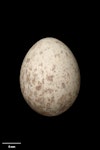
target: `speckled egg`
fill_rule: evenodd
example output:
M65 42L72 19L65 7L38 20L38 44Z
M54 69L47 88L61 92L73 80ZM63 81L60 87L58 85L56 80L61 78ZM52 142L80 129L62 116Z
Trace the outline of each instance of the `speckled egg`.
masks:
M80 87L80 73L78 65L76 60L72 52L71 51L64 43L57 39L51 37L47 37L42 39L37 42L30 48L23 61L20 72L20 86L22 94L25 100L32 109L38 113L45 116L56 116L61 114L70 108L71 106L74 102L78 95Z

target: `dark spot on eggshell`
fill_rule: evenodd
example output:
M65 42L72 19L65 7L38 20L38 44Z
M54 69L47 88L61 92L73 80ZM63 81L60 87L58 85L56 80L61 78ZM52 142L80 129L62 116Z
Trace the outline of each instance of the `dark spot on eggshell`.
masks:
M32 74L34 78L35 78L39 75L34 73Z
M59 111L62 112L64 112L67 108L67 106L66 105L62 105Z
M72 95L70 91L68 95L70 96L68 97L72 97Z
M59 52L58 54L55 54L55 59L56 57L60 57L60 56Z
M38 107L43 107L44 103L44 98L40 97L36 98L35 97L36 104L37 102L40 106Z
M37 96L37 92L35 90L34 92L34 96Z
M41 90L41 85L37 85L39 86L36 86L36 90Z
M35 67L34 72L37 71L37 67L36 69Z
M52 104L55 100L54 101L54 96L52 96L50 101Z
M25 71L27 75L27 68Z
M32 83L35 84L36 80L37 74L33 74L33 76Z
M66 95L62 95L59 99L58 102L62 103L66 98Z
M47 108L50 108L50 103L49 101L46 105Z
M44 77L42 80L42 84L44 84Z
M36 86L36 90L41 90L42 86L42 84L39 80L38 82L38 85Z
M61 87L57 86L58 89Z
M32 96L32 92L30 92L29 95L30 99Z
M67 84L70 82L67 80L66 83Z
M41 94L37 96L39 96L41 99L42 95L43 94Z
M39 66L43 66L42 62L41 64L40 62Z
M40 103L40 98L35 98L35 101L38 103Z
M30 68L29 66L29 70L32 70L31 66Z
M66 95L63 95L59 98L58 102L60 110L60 112L61 112L65 111L67 107L65 102L67 97Z
M63 84L62 82L62 88L65 88L66 87L64 82Z
M40 55L43 54L42 50L41 52L40 50Z
M70 78L70 76L68 72L67 73L68 78Z
M55 43L59 43L59 41L57 40L55 40Z
M48 101L50 101L50 98L48 98Z
M49 91L50 95L53 91L54 90L49 88L45 90L44 90L47 94Z
M65 53L68 58L68 53L67 52Z
M78 68L73 69L75 70L75 74L76 73L79 71Z
M74 66L73 63L71 63L69 64L73 67Z
M26 61L27 64L30 60L30 58L27 58Z
M52 75L46 75L46 79L49 81L53 81L53 77L55 76Z
M35 78L33 78L32 82L34 85L35 81Z
M39 80L38 83L39 84L41 85L41 82Z
M30 74L28 74L26 78L26 82L30 82Z
M42 72L41 70L42 74L44 73L43 69Z
M46 111L48 110L44 110L42 109L38 112L41 114L45 116L51 116L52 113L48 112Z

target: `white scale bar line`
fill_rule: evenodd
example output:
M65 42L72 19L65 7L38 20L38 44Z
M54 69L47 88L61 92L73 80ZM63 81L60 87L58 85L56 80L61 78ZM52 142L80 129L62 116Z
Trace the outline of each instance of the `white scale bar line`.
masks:
M21 144L21 142L2 142L2 144Z

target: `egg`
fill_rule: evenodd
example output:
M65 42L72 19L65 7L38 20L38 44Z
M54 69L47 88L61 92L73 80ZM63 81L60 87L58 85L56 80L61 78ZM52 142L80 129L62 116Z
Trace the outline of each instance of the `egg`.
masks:
M66 45L61 41L55 38L50 37L46 37L46 38L41 39L34 44L29 50L26 55L22 63L20 71L20 86L22 94L25 100L30 107L31 108L36 112L42 115L47 116L56 116L61 114L68 110L72 105L75 101L78 95L80 88L80 72L78 64L73 54L67 45Z

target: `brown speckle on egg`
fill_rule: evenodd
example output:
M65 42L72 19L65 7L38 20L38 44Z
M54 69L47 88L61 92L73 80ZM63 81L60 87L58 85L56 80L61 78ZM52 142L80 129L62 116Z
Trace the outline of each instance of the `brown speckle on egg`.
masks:
M54 97L55 96L52 96L50 101L51 103L55 102Z
M30 58L27 58L26 61L27 64L30 60Z
M31 91L29 95L29 96L31 100L32 94L32 93Z
M37 96L37 92L35 91L34 90L34 95Z
M43 69L42 72L41 70L42 74L44 73Z
M31 76L27 75L26 80L26 82L30 82L30 77Z
M66 83L67 84L70 82L67 80Z
M41 85L37 85L39 86L36 86L36 90L40 90L41 89Z
M34 71L35 73L37 70L37 68L35 68Z
M40 50L40 55L43 54L42 50L41 52Z
M68 57L68 53L66 51L65 55L66 53L66 57Z
M65 88L66 87L64 82L63 84L62 82L62 88Z
M40 99L38 98L37 98L34 100L38 103L40 103Z
M33 78L32 81L33 85L35 82L35 78Z
M68 78L70 78L70 76L68 72L67 73Z
M65 101L66 95L62 95L59 99L58 102L62 104L63 104L64 99Z
M47 93L49 92L51 94L53 91L54 90L49 88L44 91Z
M50 98L48 98L48 101L50 101Z
M60 112L62 112L66 110L66 105L62 105L60 109Z
M44 65L41 63L38 65L42 67Z
M60 57L60 54L55 54L55 58L58 57Z
M32 67L29 67L30 72L32 69Z
M46 79L49 81L53 81L53 77L55 76L52 75L46 75Z
M50 106L50 102L48 102L46 106L48 109Z
M73 97L72 96L71 92L68 93L69 97Z
M44 84L44 77L42 80L42 84Z

